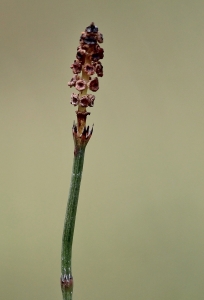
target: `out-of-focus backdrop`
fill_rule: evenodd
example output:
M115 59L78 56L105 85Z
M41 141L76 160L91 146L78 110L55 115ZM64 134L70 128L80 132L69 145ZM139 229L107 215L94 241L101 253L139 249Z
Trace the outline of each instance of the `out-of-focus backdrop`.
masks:
M100 89L96 94L95 107L90 109L92 115L87 119L90 125L95 124L93 136L87 148L75 230L73 254L74 299L79 300L123 300L202 300L204 292L204 118L204 2L187 0L83 1L50 1L0 0L0 38L1 42L0 57L1 64L0 95L0 193L0 241L0 299L11 300L62 299L59 285L61 240L73 158L73 145L71 129L75 115L75 108L69 104L71 92L75 91L66 86L72 75L70 66L74 59L80 34L93 20L104 35L104 77L100 79Z

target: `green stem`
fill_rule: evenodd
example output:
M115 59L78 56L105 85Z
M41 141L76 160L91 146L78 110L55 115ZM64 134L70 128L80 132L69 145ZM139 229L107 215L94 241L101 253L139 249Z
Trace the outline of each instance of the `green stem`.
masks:
M72 246L74 231L75 221L77 209L78 200L82 175L84 158L85 150L85 145L81 145L75 149L75 153L73 162L73 166L71 180L69 195L65 218L63 235L62 240L61 263L61 283L63 298L63 300L71 300L72 298L73 282L71 261L72 255Z

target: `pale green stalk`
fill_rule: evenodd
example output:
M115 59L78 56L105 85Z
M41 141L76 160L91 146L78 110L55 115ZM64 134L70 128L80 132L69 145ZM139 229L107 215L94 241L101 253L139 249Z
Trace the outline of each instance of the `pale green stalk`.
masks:
M72 298L73 283L72 276L72 268L71 264L72 252L72 246L74 231L75 222L79 195L81 179L82 178L83 164L84 160L85 148L83 145L77 152L75 152L73 163L69 195L66 212L64 226L63 236L62 241L61 264L61 272L62 276L60 280L67 279L68 283L65 287L62 285L63 300L71 300Z

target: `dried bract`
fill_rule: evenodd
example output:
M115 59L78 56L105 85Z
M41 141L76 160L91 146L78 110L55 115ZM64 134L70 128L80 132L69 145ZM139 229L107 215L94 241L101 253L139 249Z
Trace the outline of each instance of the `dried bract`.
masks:
M99 88L99 82L97 77L95 77L95 78L89 81L87 85L88 85L89 89L94 92L96 92Z
M103 67L100 61L98 61L98 62L93 64L95 68L96 74L100 77L104 76L103 75Z
M85 95L81 97L80 100L80 105L83 107L88 107L89 105L89 99L88 95Z
M97 39L97 40L99 43L103 43L103 35L102 34L98 32Z
M104 56L103 52L104 53L103 47L102 49L100 46L98 46L95 52L92 54L91 59L91 60L95 62L101 59L103 59Z
M70 68L71 68L74 74L76 74L80 73L82 69L82 65L80 61L79 63L79 60L74 60L74 62L71 66Z
M83 79L81 79L77 81L76 82L75 86L78 91L82 91L86 89L86 81Z
M95 69L93 65L89 64L85 64L83 68L83 69L86 73L86 74L90 76L94 74L95 73Z
M95 106L94 105L95 96L90 94L88 95L89 99L89 106L91 107Z
M83 64L85 60L86 52L86 51L80 48L79 48L76 54L76 58Z
M75 106L77 106L79 103L79 95L78 95L74 93L71 94L71 99L70 103Z
M69 85L71 87L76 85L77 80L81 79L80 78L80 76L76 75L74 75L68 83L68 87Z

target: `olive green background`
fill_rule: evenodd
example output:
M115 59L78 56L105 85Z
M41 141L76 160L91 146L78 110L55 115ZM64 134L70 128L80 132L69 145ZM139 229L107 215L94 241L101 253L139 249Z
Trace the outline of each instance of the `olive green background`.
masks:
M100 79L100 89L96 94L95 105L87 122L94 125L94 134L87 148L75 230L73 254L74 300L202 300L204 292L204 148L204 83L204 2L200 0L162 0L108 1L0 0L0 7L1 72L0 87L0 136L1 140L0 179L1 198L0 203L0 258L0 299L11 300L61 300L61 293L59 284L61 239L73 158L72 124L75 117L75 108L69 104L71 92L76 91L66 86L72 75L70 66L74 59L80 34L93 20L104 35L104 77Z

